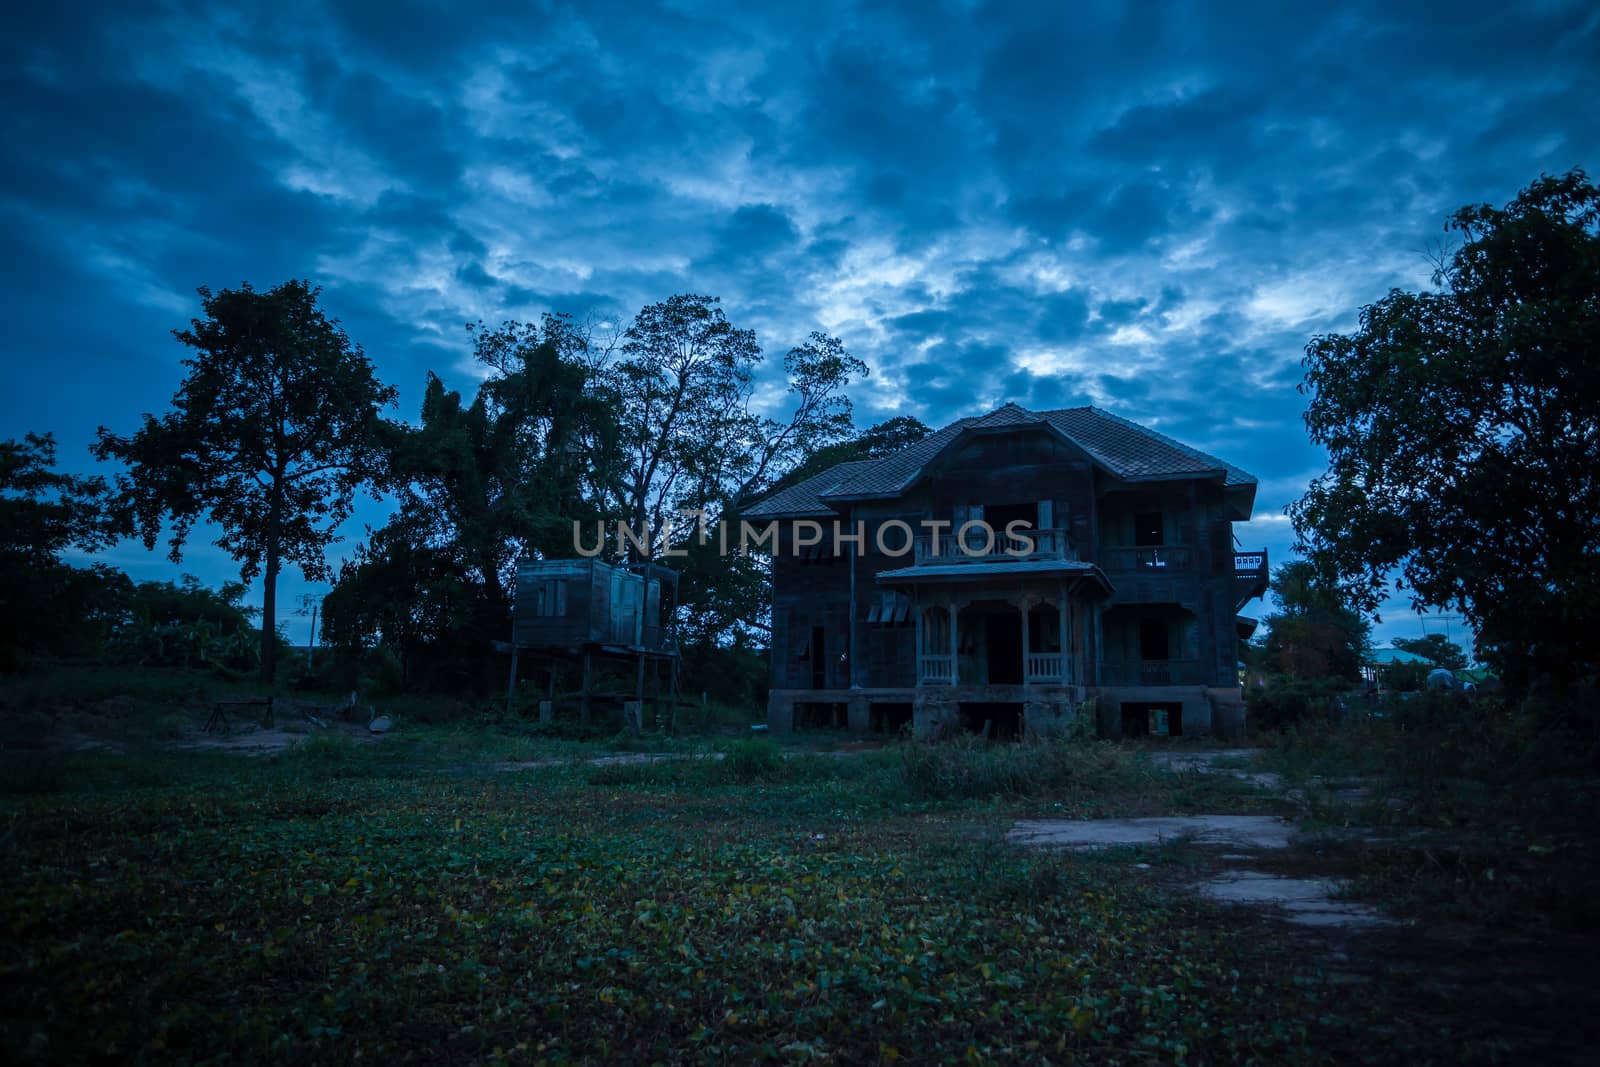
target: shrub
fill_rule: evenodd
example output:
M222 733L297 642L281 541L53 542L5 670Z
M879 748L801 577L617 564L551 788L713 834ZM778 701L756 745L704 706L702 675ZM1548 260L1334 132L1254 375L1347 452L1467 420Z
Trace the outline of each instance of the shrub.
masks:
M1338 694L1348 686L1342 680L1329 678L1297 678L1274 675L1264 686L1247 690L1247 718L1253 729L1260 731L1278 731L1305 721L1327 719L1334 707Z
M1126 786L1137 773L1132 756L1109 743L1050 739L1014 744L993 744L969 735L933 744L908 744L899 749L901 781L911 796L923 799L946 799L1055 796L1065 792Z
M782 776L785 763L783 754L776 744L766 739L751 739L736 741L729 749L725 758L726 771L733 781L743 783L772 780Z

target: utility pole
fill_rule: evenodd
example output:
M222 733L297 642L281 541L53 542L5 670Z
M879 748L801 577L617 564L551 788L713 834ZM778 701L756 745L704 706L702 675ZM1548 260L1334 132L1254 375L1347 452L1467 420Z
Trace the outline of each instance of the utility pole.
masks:
M321 597L313 593L303 593L299 598L301 607L298 614L305 615L309 611L311 622L310 636L307 652L307 669L311 670L316 640L316 629Z

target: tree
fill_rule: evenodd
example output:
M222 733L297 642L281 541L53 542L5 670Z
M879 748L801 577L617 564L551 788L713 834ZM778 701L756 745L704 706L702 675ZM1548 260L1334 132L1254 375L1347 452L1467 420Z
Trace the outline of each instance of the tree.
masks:
M1560 685L1594 675L1600 665L1600 351L1600 194L1581 170L1535 181L1502 210L1486 205L1458 209L1445 225L1463 241L1435 272L1435 291L1393 293L1362 310L1356 334L1316 336L1305 349L1303 391L1311 397L1305 420L1312 440L1328 449L1331 467L1291 509L1303 552L1363 608L1374 611L1390 587L1410 591L1414 606L1455 607L1477 631L1479 656L1498 666L1510 687L1524 688L1540 677Z
M379 382L366 355L316 306L320 290L303 281L290 281L263 293L246 284L235 290L198 289L205 317L173 335L195 353L182 362L189 372L172 401L173 410L159 419L147 413L138 432L123 438L101 427L93 452L101 459L120 459L129 469L116 480L124 516L149 549L154 547L165 519L170 520L170 557L177 562L193 525L203 517L222 529L216 543L240 563L244 580L264 575L260 673L269 684L275 676L276 581L284 563L297 564L309 581L329 580L331 572L324 550L336 540L336 529L351 513L356 490L368 485L376 498L385 468L383 407L393 404L397 392Z
M1367 657L1370 625L1341 599L1339 590L1322 582L1311 565L1305 561L1293 561L1276 567L1270 587L1280 611L1264 621L1262 666L1269 672L1299 679L1316 678L1336 680L1352 684L1360 680L1360 667Z
M411 682L422 659L434 675L445 673L482 680L481 664L493 641L507 636L516 562L523 556L571 556L573 522L602 518L596 502L615 462L615 418L601 396L590 389L591 370L581 357L584 343L564 317L547 316L541 325L507 322L495 328L469 326L476 361L490 371L470 403L430 372L425 388L419 428L398 434L392 443L391 471L401 501L396 515L345 565L326 606L328 640L351 650L380 641L400 657L404 682Z
M1463 649L1447 639L1444 635L1435 633L1419 638L1396 638L1391 641L1393 647L1424 657L1434 666L1452 670L1464 669L1467 665L1467 658Z
M752 375L761 353L753 331L732 327L715 298L684 293L641 309L626 334L621 358L605 368L604 385L617 411L625 466L620 479L622 512L638 534L659 529L665 516L683 503L701 507L721 486L727 468L740 464L738 442L754 436L755 427L747 408L752 389Z
M106 568L78 569L62 564L60 554L70 546L96 552L115 538L103 510L108 487L104 479L56 472L56 444L52 435L28 433L24 439L0 442L0 671L23 668L31 652L85 651L103 636L126 578Z
M22 441L12 439L0 443L0 567L8 574L25 567L46 567L58 563L61 551L75 545L90 552L106 547L115 537L102 512L108 488L104 478L76 476L55 471L57 447L53 435L28 433Z

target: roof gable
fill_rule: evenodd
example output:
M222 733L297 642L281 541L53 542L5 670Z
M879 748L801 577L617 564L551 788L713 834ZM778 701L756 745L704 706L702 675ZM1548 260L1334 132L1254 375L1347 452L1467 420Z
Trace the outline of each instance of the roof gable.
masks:
M1069 408L1035 413L1011 403L985 415L956 421L896 454L878 459L845 462L759 502L745 513L750 516L832 515L848 501L895 498L909 489L933 460L968 433L1040 426L1050 429L1084 451L1098 465L1118 478L1133 482L1189 478L1217 478L1227 487L1254 487L1256 479L1243 470L1146 427L1094 407Z

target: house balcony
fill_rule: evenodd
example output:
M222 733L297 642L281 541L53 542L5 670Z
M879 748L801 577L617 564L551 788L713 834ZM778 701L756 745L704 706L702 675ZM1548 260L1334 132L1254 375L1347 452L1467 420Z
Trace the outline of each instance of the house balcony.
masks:
M1234 580L1236 599L1236 609L1241 608L1250 600L1265 595L1269 587L1270 576L1267 550L1263 549L1258 551L1236 552L1234 556Z
M1074 560L1078 558L1069 532L1063 529L1032 529L1020 535L1011 535L996 529L991 536L978 530L969 530L965 538L958 537L954 530L937 535L937 546L933 535L919 535L914 542L914 564L919 565L935 565L1044 560Z
M1067 658L1059 652L1045 653L1029 653L1024 656L1024 672L1022 680L1024 684L1057 683L1066 681ZM918 657L918 685L954 685L953 659L948 655L923 655Z
M1107 572L1172 572L1190 569L1192 558L1191 548L1183 545L1155 545L1148 546L1104 548L1101 553L1101 564Z
M1117 686L1157 686L1204 685L1207 681L1203 675L1202 664L1197 660L1175 660L1170 659L1115 662L1107 661L1101 665L1101 684Z

